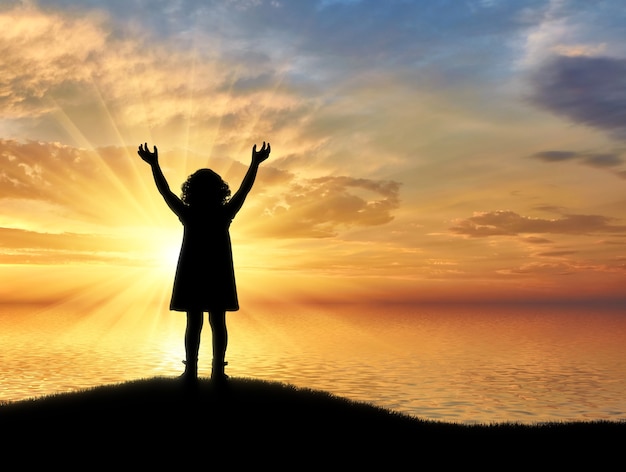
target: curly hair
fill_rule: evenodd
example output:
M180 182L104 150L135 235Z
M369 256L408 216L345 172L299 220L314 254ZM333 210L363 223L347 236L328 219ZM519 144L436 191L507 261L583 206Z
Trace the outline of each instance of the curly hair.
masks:
M216 173L210 169L200 169L189 176L185 182L181 186L182 192L181 199L187 206L202 205L222 205L226 203L231 194L228 184Z

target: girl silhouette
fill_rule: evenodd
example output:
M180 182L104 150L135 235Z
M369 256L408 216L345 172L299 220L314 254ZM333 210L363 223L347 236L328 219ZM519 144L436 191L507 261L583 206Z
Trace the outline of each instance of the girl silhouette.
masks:
M170 310L187 312L187 321L185 333L185 370L181 377L185 381L193 382L197 380L198 355L204 312L207 312L212 332L213 351L212 380L223 380L227 378L224 372L227 343L226 311L237 311L239 307L236 288L229 231L231 222L243 204L254 183L259 165L268 158L271 150L269 143L264 143L258 152L255 144L252 149L251 164L238 191L229 199L231 193L228 184L216 173L209 169L201 169L190 175L182 187L181 199L171 191L159 165L157 147L150 153L147 143L139 146L138 155L150 165L156 186L171 210L178 216L184 227L184 232L173 287Z

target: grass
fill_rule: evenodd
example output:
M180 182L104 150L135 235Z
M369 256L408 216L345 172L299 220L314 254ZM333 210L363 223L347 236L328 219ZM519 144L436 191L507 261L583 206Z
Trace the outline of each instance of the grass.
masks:
M321 467L330 469L383 466L388 470L427 468L432 461L436 469L464 465L478 465L481 469L504 470L534 465L566 467L593 464L595 471L605 461L621 458L626 432L626 422L585 422L526 425L511 423L484 425L466 425L422 420L371 405L334 396L326 392L297 388L286 384L241 378L230 379L223 387L203 378L195 389L185 388L173 378L151 378L0 405L0 460L17 460L24 466L13 470L56 464L68 469L89 469L97 465L103 470L110 468L169 468L230 466L234 468L265 465L275 470L310 470Z

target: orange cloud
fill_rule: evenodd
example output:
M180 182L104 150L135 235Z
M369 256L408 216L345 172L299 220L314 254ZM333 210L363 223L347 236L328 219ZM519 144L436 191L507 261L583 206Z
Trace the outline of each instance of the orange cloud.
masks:
M15 201L13 216L24 217L19 200L41 201L57 207L59 212L84 224L116 225L123 221L129 211L136 213L135 221L147 222L158 217L156 213L150 213L151 204L141 197L146 197L137 169L138 165L131 150L123 148L102 148L94 151L81 149L55 143L29 142L25 143L0 139L0 199ZM47 219L51 220L60 215L49 214ZM121 207L116 205L121 201L125 204Z
M183 135L187 137L187 146L225 146L232 151L234 138L249 134L253 128L261 133L269 131L259 121L259 114L282 116L291 109L297 113L299 101L287 88L279 88L280 74L268 65L237 63L214 52L212 48L197 50L184 49L174 44L152 43L140 34L134 36L113 34L111 20L103 14L93 13L79 16L40 10L33 7L18 7L0 12L0 46L3 56L3 67L0 72L0 105L3 109L3 118L16 135L37 133L51 141L61 140L84 147L114 143L122 145L159 135L161 142ZM264 77L264 89L249 87L260 77ZM207 131L218 128L220 134Z
M503 235L515 235L533 233L537 234L546 233L577 234L604 233L621 233L626 232L626 226L610 224L616 219L598 215L566 215L562 218L556 219L548 219L534 218L522 216L512 211L500 211L480 212L469 218L457 222L455 226L451 227L450 231L457 234L474 237L483 237Z
M175 259L182 231L178 221L169 211L154 186L149 168L137 157L135 149L113 147L85 150L55 143L26 142L0 139L0 207L4 213L0 219L0 262L30 264L100 263L150 265L164 257L170 262ZM294 238L328 238L351 228L379 226L391 222L399 205L399 186L398 182L337 176L330 176L307 179L267 164L261 169L254 191L232 231L243 236L237 242L244 246L257 237L287 240ZM235 189L248 166L225 158L209 161ZM172 188L176 191L185 176L185 168L172 168L180 159L175 151L163 154L162 163ZM206 156L190 155L186 163L190 169L207 163ZM259 260L242 249L242 262ZM359 257L349 265L358 265Z
M399 183L392 181L379 181L341 176L329 176L310 179L294 179L288 187L263 202L266 208L259 231L277 237L291 238L306 237L323 238L337 235L339 230L355 226L377 226L390 222L393 218L393 211L399 207Z
M0 228L0 264L55 264L90 263L137 264L143 265L153 263L150 259L151 254L146 251L147 242L136 235L122 235L84 234L67 232L55 233L48 233L11 228Z
M54 14L45 14L33 8L27 7L18 7L0 14L0 46L2 50L3 66L0 71L0 84L4 84L0 94L0 104L6 117L20 117L45 114L55 108L55 104L48 99L54 93L59 93L71 101L69 86L90 81L94 71L94 59L105 50L106 36L103 31L101 21L93 15L86 18L79 18Z

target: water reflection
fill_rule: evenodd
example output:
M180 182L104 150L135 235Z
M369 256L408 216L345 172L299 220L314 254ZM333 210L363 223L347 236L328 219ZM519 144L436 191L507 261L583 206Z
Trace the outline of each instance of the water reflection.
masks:
M473 423L512 421L527 423L557 420L626 419L626 400L622 399L626 386L626 318L615 312L513 310L481 311L397 308L380 317L380 311L361 307L295 309L285 307L238 313L231 317L230 375L280 381L304 387L326 390L338 395L375 404L428 419ZM157 375L174 376L181 372L183 355L182 334L184 320L176 314L164 316L162 325L148 331L125 332L121 343L114 328L105 332L83 328L67 336L67 326L76 316L51 310L38 314L37 323L28 322L29 314L13 311L1 313L2 362L0 366L1 400L7 401ZM210 376L210 343L204 343L200 355L200 375Z

